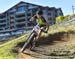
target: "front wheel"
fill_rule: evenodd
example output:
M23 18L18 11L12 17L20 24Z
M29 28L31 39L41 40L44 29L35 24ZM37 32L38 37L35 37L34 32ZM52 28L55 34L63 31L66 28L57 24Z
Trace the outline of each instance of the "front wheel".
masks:
M27 41L23 46L21 50L22 53L29 45L31 49L32 46L34 45L32 45L34 40L35 34L36 33L32 33L29 37Z

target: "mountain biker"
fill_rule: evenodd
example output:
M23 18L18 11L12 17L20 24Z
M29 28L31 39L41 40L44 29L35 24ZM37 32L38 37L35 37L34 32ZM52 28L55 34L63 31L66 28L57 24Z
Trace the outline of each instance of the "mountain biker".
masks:
M41 31L41 28L45 27L47 28L43 31L47 33L49 29L49 25L48 21L44 18L43 13L43 12L40 8L36 13L36 15L35 15L29 20L33 22L35 20L36 20L37 24L40 28ZM40 38L41 34L41 32L40 32L37 38L38 40Z

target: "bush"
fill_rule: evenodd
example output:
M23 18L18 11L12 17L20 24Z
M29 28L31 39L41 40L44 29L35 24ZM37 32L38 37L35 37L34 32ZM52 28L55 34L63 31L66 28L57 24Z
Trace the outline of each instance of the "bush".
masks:
M57 24L63 21L65 18L64 16L59 16L57 17L56 18L56 22Z

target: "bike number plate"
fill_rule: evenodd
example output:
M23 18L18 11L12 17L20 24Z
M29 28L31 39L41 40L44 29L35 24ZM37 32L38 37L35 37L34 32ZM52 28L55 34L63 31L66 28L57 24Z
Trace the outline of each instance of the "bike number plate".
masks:
M35 28L34 29L37 34L41 33L39 32L41 31L39 26L35 26Z

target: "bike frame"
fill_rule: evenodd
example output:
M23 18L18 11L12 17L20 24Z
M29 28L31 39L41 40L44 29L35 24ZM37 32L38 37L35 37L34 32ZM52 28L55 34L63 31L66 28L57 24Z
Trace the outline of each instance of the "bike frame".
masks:
M36 32L34 33L38 36L41 31L41 27L38 25L37 25L33 28L32 32Z
M21 50L22 53L26 48L28 45L32 43L33 44L35 42L32 42L36 40L36 38L39 34L41 31L40 27L37 25L33 28L33 29L31 33L27 39L27 41L23 46ZM34 39L35 37L35 40Z

